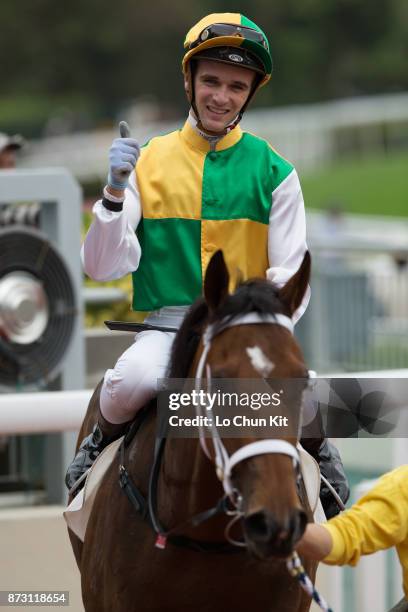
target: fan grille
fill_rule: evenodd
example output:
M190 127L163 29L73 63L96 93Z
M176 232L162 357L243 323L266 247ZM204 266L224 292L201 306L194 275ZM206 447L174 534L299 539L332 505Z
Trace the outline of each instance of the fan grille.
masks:
M25 271L41 281L49 303L49 318L47 326L41 337L36 341L26 345L9 342L3 338L0 344L0 385L11 387L22 385L36 384L43 386L57 376L62 366L62 360L70 343L77 314L75 295L69 272L62 258L44 235L33 229L21 227L0 229L0 278L14 271Z

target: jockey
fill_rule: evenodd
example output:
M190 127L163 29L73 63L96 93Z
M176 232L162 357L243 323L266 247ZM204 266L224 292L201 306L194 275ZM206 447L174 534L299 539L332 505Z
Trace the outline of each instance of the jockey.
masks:
M182 129L152 139L141 150L136 140L127 136L114 140L110 152L110 170L103 196L94 206L94 218L85 240L82 253L85 272L96 281L110 281L132 272L134 289L133 310L150 312L145 322L153 325L179 327L189 307L202 293L202 283L207 265L215 252L222 247L231 276L231 289L235 285L238 270L242 280L254 277L265 277L282 287L299 268L306 250L304 203L296 169L264 140L241 130L239 123L251 99L271 78L272 62L267 37L256 24L240 14L222 13L207 16L190 29L184 43L185 53L182 63L185 90L190 106L189 115ZM83 442L67 473L66 484L70 488L109 442L122 435L138 410L157 394L157 379L164 378L175 333L156 330L139 332L133 344L105 374L100 394L100 414L94 430ZM309 290L293 319L298 320L306 309L310 294ZM341 471L340 483L346 498L348 490L345 477ZM331 450L324 440L324 450L330 464Z

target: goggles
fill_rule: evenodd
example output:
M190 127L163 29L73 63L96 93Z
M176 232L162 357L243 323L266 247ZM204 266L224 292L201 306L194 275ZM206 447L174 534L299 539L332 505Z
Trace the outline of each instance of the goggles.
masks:
M219 37L234 36L255 42L262 45L266 49L268 50L268 45L262 33L246 26L237 25L222 23L216 23L205 28L200 34L197 39L190 44L189 49L193 49L207 40Z

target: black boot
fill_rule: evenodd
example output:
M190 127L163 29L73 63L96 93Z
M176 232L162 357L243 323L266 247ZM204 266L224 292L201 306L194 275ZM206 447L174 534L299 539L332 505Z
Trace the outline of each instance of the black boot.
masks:
M350 495L350 491L347 478L338 449L326 439L320 408L318 404L316 406L313 402L305 407L309 407L309 416L313 415L313 419L307 421L308 424L302 428L301 445L318 463L321 473L335 490L344 504L346 503ZM327 518L331 518L339 513L341 509L329 487L321 480L320 499Z
M301 439L301 444L306 451L309 452L318 463L321 473L332 486L335 490L345 505L350 495L350 491L347 478L338 449L325 438L312 438L306 437ZM320 498L325 514L328 519L339 514L341 509L327 485L322 480L320 491Z
M113 424L106 420L99 411L97 424L95 425L91 434L84 438L73 461L68 468L65 479L65 484L70 491L74 485L85 473L106 446L126 433L129 423ZM77 494L85 482L85 478L78 485L72 493L73 495Z
M344 504L348 501L350 494L350 490L347 478L338 449L326 439L324 439L318 451L318 461L321 473L333 487ZM325 483L322 480L320 492L320 499L327 518L328 519L337 515L341 510L332 493Z

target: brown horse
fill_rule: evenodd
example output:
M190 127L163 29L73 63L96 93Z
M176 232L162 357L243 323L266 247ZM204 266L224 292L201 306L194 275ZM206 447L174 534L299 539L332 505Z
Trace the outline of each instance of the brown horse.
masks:
M83 601L87 612L168 612L194 610L201 612L257 612L307 612L311 601L287 570L285 560L302 534L307 521L312 519L302 484L298 480L289 451L253 455L238 462L232 470L233 484L240 496L240 527L247 548L235 548L226 541L225 530L232 517L223 512L192 523L189 519L214 505L225 496L213 464L214 454L211 441L207 441L212 461L205 455L197 438L168 438L157 467L157 499L152 500L153 515L150 522L137 512L119 486L119 456L110 467L97 494L83 544L70 532L70 537L81 574ZM297 273L280 290L262 279L243 283L232 296L228 292L229 275L222 255L219 251L211 260L204 282L204 298L192 306L175 340L169 372L170 378L193 377L203 354L213 377L236 378L260 378L259 368L249 359L247 348L256 346L274 367L273 377L307 379L307 370L300 349L288 327L279 322L290 318L301 302L309 281L311 256L307 253ZM138 491L146 497L152 485L151 468L155 456L156 412L151 406L121 458ZM92 399L79 436L79 441L90 431L94 423L98 405L98 388ZM151 523L156 527L161 524L178 534L162 551L155 545L157 535ZM255 441L247 438L221 440L229 455ZM265 321L255 325L235 318L247 314L258 316ZM202 332L210 325L213 332L210 343L203 344ZM313 581L316 567L313 563L306 563L306 569ZM297 441L295 436L286 439L287 448L294 449ZM271 323L270 315L278 317Z

